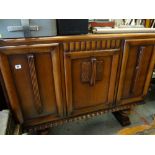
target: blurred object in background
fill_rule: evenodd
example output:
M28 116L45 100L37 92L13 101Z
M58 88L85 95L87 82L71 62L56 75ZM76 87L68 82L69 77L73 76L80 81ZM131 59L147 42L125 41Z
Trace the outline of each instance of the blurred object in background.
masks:
M109 27L114 28L115 24L115 22L113 21L111 21L107 19L103 20L99 19L94 20L96 19L92 20L90 20L89 23L90 27Z
M57 29L58 35L77 35L84 34L88 34L88 19L58 19L57 22Z
M146 19L145 22L145 27L148 28L155 28L155 20L153 19Z
M155 20L153 19L92 19L90 20L89 21L89 28L90 32L99 34L102 33L155 33L155 29L152 28L155 28Z
M114 28L115 26L115 21L108 19L89 19L89 32L93 32L93 29L96 28Z
M115 27L120 28L130 27L137 28L145 28L143 27L148 28L155 28L155 20L153 19L117 19L113 20L115 21Z
M115 23L115 28L144 28L144 20L142 19L116 19L114 20L116 24Z
M23 38L40 37L56 36L57 34L56 19L0 19L0 37L3 38Z

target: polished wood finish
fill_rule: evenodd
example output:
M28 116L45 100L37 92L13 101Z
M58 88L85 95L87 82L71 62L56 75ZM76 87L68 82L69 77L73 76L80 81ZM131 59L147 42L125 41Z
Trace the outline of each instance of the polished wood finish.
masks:
M68 36L50 37L40 38L16 39L0 40L0 66L5 86L12 110L20 123L26 128L38 130L43 130L51 126L51 124L58 124L63 122L90 117L107 112L115 112L114 114L122 125L128 125L130 121L127 114L130 108L136 104L143 102L148 90L155 61L155 34L117 34L95 35Z

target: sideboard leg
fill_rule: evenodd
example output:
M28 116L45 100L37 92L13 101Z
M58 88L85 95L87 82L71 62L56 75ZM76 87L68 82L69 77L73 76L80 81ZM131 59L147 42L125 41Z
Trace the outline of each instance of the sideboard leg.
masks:
M124 109L126 110L116 111L118 112L113 112L113 114L115 117L119 122L122 126L127 126L131 124L130 120L129 115L131 111L131 109Z

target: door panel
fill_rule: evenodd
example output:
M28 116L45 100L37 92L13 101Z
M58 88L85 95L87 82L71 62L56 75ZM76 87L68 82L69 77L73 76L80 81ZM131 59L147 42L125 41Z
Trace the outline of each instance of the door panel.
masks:
M120 78L118 91L117 98L117 102L119 102L119 104L124 104L132 102L137 102L143 100L145 96L149 86L149 83L151 79L151 74L153 71L153 61L155 58L154 43L155 45L154 39L138 39L132 40L126 40L125 42L125 46L123 54L123 60L122 65Z
M96 83L94 86L90 86L90 84L86 82L85 83L81 82L81 77L80 79L81 71L80 69L78 70L80 67L81 63L84 62L90 61L90 58L86 59L82 59L74 60L72 62L72 67L73 69L72 74L72 78L74 79L72 84L75 96L74 94L73 99L73 104L75 109L86 108L84 107L94 106L94 102L96 106L104 103L107 101L108 92L107 90L109 86L109 82L111 66L111 57L101 57L97 59L98 61L101 60L104 62L103 65L103 78L100 82L96 81ZM99 91L102 91L102 93L99 93ZM93 89L90 88L93 87ZM104 67L107 66L106 68ZM106 83L104 82L107 81ZM77 68L77 71L76 69Z
M9 85L7 88L8 79L12 79L12 85L15 87L16 95L17 96L20 110L23 116L23 120L25 121L40 117L49 115L53 116L53 119L57 119L63 115L62 99L61 90L60 69L60 65L58 45L52 44L47 45L36 45L35 47L32 45L23 46L19 47L19 46L13 48L9 47L5 49L6 50L2 49L1 59L3 56L3 62L6 61L9 63L8 67L10 71L10 75L6 75L4 69L4 63L1 63L2 73L4 77L4 81L6 85L6 89L10 90ZM13 108L15 106L13 102L14 96L9 98ZM11 92L7 95L11 96Z
M65 59L66 87L67 109L69 114L73 115L77 115L82 113L89 112L96 110L102 110L102 109L110 107L113 103L114 99L114 95L116 78L118 64L119 58L119 50L107 50L103 51L97 51L75 52L69 52L65 54Z

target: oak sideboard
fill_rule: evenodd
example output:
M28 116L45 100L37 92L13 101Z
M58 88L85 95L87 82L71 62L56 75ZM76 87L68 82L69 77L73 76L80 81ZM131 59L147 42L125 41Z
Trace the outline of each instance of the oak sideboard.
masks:
M22 125L23 129L30 131L40 131L59 124L77 120L90 118L97 115L103 114L111 111L121 124L125 126L130 124L130 120L128 116L132 107L139 104L143 103L147 94L155 62L155 34L151 33L132 33L130 34L94 34L71 36L64 36L22 39L0 39L0 59L1 81L5 95L9 102L10 107L16 119L16 121Z

